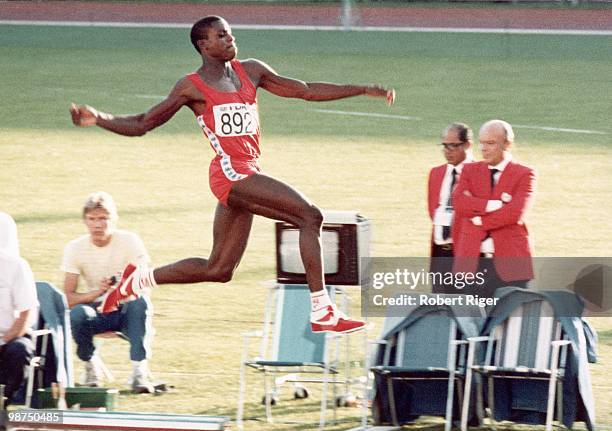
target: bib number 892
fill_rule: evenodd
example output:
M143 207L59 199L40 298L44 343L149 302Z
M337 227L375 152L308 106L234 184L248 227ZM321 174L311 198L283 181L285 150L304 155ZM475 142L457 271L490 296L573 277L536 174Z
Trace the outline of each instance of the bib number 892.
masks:
M223 105L216 105L213 109L215 120L215 133L219 136L238 136L255 134L257 130L257 114L253 107L243 104L227 104Z

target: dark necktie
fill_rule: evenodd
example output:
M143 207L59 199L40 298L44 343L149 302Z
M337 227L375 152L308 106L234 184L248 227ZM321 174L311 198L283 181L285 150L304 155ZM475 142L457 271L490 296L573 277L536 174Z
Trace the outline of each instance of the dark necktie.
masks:
M490 176L491 192L491 194L495 186L495 175L499 172L501 171L497 170L499 169L494 168L490 169ZM486 234L485 240L489 238L490 236L490 232L487 231L487 236Z
M452 207L452 194L457 177L457 173L456 168L453 168L452 173L452 179L449 190L449 196L447 202L447 207ZM444 240L446 240L450 237L450 233L451 231L450 226L443 226L443 228L442 235Z
M494 189L495 185L495 175L499 172L501 172L497 169L493 168L494 169L490 169L490 177L491 191Z

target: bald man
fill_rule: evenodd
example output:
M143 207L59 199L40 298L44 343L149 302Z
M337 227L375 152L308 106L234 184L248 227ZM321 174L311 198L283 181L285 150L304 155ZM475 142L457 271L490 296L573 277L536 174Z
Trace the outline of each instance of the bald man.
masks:
M514 133L510 124L502 120L495 119L484 123L479 132L479 147L482 153L483 161L466 165L453 195L453 203L457 215L465 220L460 230L454 247L455 257L453 268L454 272L474 273L476 271L483 273L485 281L484 285L474 285L472 293L484 296L492 296L497 288L505 286L527 287L528 281L533 278L532 257L532 246L524 219L526 211L529 207L535 190L535 175L532 169L513 161L510 151L514 141Z

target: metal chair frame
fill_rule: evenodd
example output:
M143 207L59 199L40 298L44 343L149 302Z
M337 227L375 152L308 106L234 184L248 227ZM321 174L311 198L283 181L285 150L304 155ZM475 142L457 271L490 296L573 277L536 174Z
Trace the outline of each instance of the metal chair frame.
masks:
M284 289L283 285L276 284L270 285L265 306L263 330L243 333L244 341L241 359L239 399L236 420L237 428L242 431L246 385L246 366L263 373L264 392L264 400L267 423L273 423L272 410L272 400L282 384L287 383L297 384L302 383L322 383L322 392L319 425L319 431L324 429L326 421L327 397L328 385L332 384L333 398L333 421L336 421L336 397L338 384L344 384L347 392L350 384L348 353L350 348L349 337L341 334L325 334L322 362L307 362L293 364L280 361L261 359L271 357L275 346L271 346L270 336L280 330L281 321L277 321L277 312L282 305L275 300L280 289ZM340 340L343 336L346 343L346 358L343 377L340 378L339 361ZM258 357L249 360L250 341L253 337L261 339ZM341 309L346 309L348 299L341 288L336 286L327 286L330 290L330 296L333 300L335 294L342 294ZM329 345L331 340L335 341L332 359L330 359ZM323 375L319 378L301 377L305 375L315 375Z
M469 340L465 390L462 409L461 430L467 431L467 414L470 402L469 396L474 373L487 379L487 402L489 409L489 416L493 427L495 426L494 405L494 379L520 379L549 381L545 427L547 431L551 431L553 426L555 399L557 408L557 418L562 421L563 413L563 400L562 387L564 379L564 372L567 356L567 347L571 342L564 339L560 322L554 319L550 345L549 367L531 367L520 365L510 367L502 365L504 360L501 356L501 346L513 342L505 339L504 329L510 319L517 316L513 315L496 327L490 336L470 337ZM486 352L483 364L475 364L475 354L478 344L486 341ZM479 378L476 383L477 387L477 411L483 413L484 409L482 391L482 384ZM540 319L552 319L552 317L540 317ZM516 309L522 310L524 305Z
M42 336L41 347L41 355L35 355L30 361L27 367L27 379L26 388L25 407L27 408L31 407L33 392L36 368L44 368L46 360L46 355L48 344L48 338L51 333L50 329L44 328L45 329L34 330L27 333L30 336L35 347L37 346L37 338ZM42 387L43 384L42 379L42 375L40 372L39 375L38 387Z
M125 341L129 342L129 338L123 333L119 331L109 331L94 335L94 344L96 347L93 358L99 366L107 382L112 382L115 380L114 376L110 370L106 365L103 360L98 351L102 344L101 341L107 339L112 339L119 338ZM96 340L100 340L100 342L96 342Z

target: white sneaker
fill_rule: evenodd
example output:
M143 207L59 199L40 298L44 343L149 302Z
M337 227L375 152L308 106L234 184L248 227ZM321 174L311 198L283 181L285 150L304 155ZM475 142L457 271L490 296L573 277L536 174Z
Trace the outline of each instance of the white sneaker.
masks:
M143 360L138 362L133 362L133 373L131 379L132 392L140 394L145 393L154 393L155 389L151 379L150 370L149 372L147 361Z
M101 371L98 363L94 357L88 361L85 362L85 375L84 384L85 386L96 387L100 386L100 377Z

